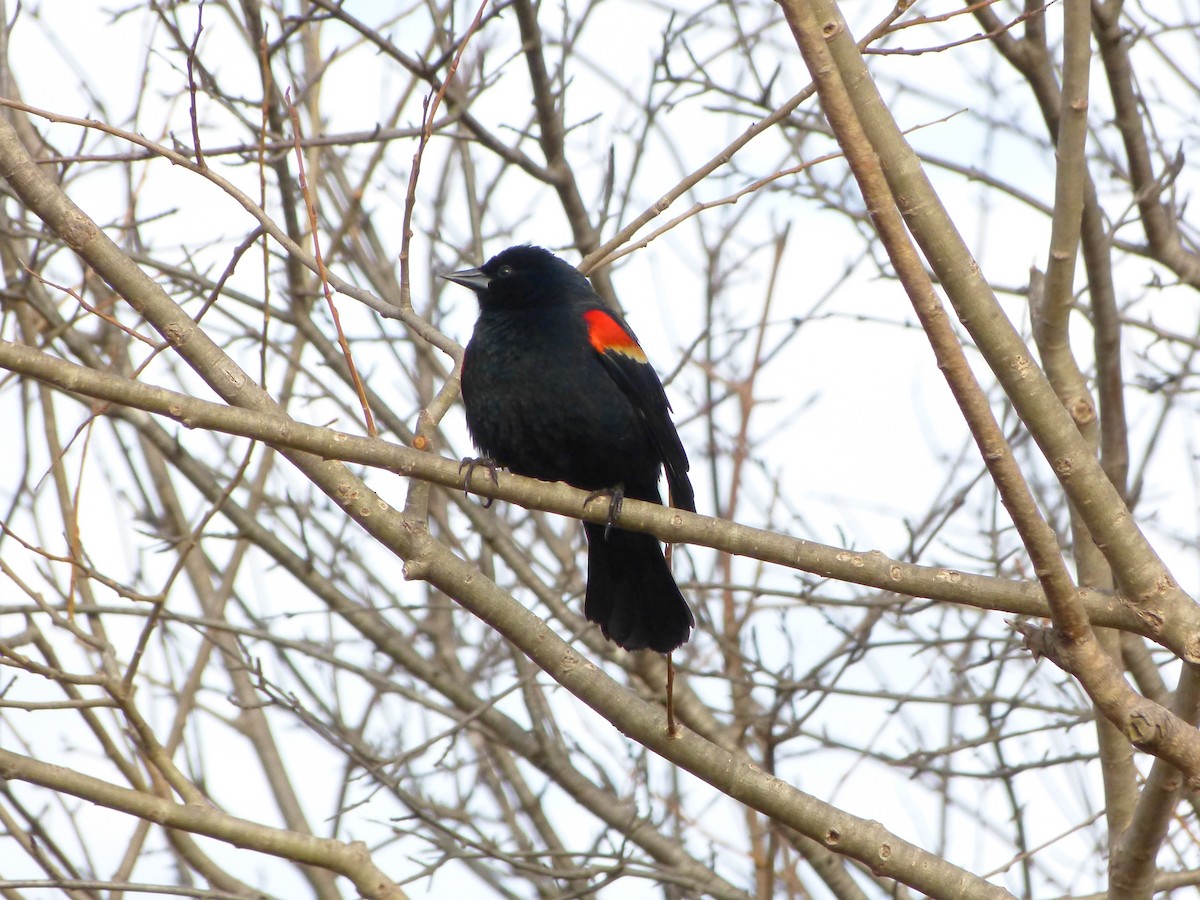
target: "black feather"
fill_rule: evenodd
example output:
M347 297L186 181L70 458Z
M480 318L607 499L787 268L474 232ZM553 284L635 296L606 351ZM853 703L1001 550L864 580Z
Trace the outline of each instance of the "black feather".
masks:
M670 416L670 408L663 386L624 320L602 302L585 277L573 267L542 248L522 244L499 253L481 267L444 276L475 291L481 311L463 360L462 391L468 427L479 452L515 473L595 491L621 488L625 497L661 503L658 481L665 466L673 504L689 511L696 509L687 456ZM666 564L659 542L652 536L588 523L589 572L584 614L621 647L669 652L687 641L695 621Z

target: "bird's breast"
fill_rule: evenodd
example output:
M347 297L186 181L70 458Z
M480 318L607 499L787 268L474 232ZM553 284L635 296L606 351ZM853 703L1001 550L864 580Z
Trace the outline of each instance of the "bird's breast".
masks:
M590 344L584 322L542 317L492 319L481 317L463 358L462 387L468 427L478 450L517 473L552 481L561 480L589 490L626 482L657 482L659 462L633 405L607 373Z

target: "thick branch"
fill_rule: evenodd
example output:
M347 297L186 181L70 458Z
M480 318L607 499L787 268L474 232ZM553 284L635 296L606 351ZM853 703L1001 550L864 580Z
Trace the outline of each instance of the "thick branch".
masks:
M699 545L889 592L1034 617L1049 617L1049 610L1039 585L905 562L874 551L864 553L802 540L775 532L633 500L625 500L616 521L624 527L654 534L664 541ZM69 392L167 416L190 428L213 430L259 440L277 447L303 451L325 458L372 466L455 489L464 488L459 462L376 439L361 437L301 423L281 415L241 410L68 363L19 344L0 341L0 367L41 379ZM535 509L600 522L608 521L604 503L583 503L588 493L560 483L550 483L499 472L495 485L487 478L473 479L471 492ZM1080 591L1089 617L1095 624L1150 636L1149 631L1117 597L1097 591Z
M328 868L348 878L364 897L386 900L402 900L408 895L373 864L365 845L360 842L350 844L268 827L226 814L214 808L196 804L181 804L109 783L66 768L46 763L0 748L0 778L35 784L168 827L215 838L237 846L300 862Z
M814 0L813 7L829 41L830 48L872 145L884 163L883 170L907 224L972 337L1112 567L1124 594L1160 641L1188 662L1200 662L1200 608L1179 586L1135 522L1127 507L1062 405L1022 339L1004 313L971 254L879 94L833 0Z

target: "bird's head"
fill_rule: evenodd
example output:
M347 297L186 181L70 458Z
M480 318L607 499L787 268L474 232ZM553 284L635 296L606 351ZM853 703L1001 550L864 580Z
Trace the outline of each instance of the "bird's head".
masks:
M586 278L568 263L543 248L527 244L513 246L497 254L480 267L444 274L443 278L466 287L475 292L483 309L519 309L559 304L571 299L593 298L594 293Z

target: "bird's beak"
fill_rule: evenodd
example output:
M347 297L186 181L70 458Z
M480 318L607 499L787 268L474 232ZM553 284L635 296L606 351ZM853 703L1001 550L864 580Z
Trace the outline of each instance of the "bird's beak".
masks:
M486 291L490 284L491 277L478 267L444 274L440 277L466 287L476 292Z

